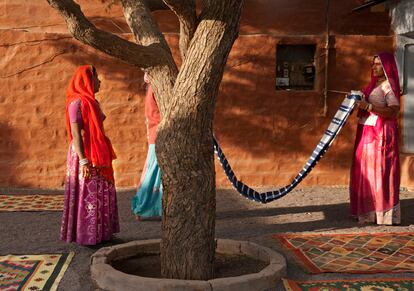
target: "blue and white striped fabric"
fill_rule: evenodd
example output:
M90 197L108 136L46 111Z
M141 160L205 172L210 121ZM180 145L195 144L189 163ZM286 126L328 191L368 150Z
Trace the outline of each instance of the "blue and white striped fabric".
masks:
M227 177L235 188L242 196L260 203L267 203L280 198L286 195L298 185L310 172L320 159L326 152L346 122L353 110L357 100L361 100L361 96L360 93L351 92L353 93L347 96L343 101L323 136L310 157L302 169L289 185L286 186L277 190L260 193L246 185L242 182L238 180L226 158L216 139L213 137L215 151Z

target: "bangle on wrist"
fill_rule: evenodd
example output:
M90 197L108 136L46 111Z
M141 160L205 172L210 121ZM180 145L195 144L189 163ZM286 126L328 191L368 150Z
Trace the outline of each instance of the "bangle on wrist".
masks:
M85 159L81 159L79 162L80 165L83 166L81 165L85 165L89 164L89 162L87 158L83 158Z
M372 111L373 105L370 103L368 106L367 111L370 112Z

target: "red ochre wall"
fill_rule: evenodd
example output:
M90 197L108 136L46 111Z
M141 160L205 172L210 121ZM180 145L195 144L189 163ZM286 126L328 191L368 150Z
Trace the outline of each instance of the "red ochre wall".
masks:
M97 96L107 117L105 127L119 158L114 163L117 187L136 187L145 160L147 145L144 118L142 72L82 44L71 38L61 17L44 1L15 0L1 2L0 7L0 134L0 187L25 187L58 188L63 185L66 168L67 139L65 131L64 110L66 86L76 67L83 64L93 64L97 67L102 83L101 90ZM215 131L227 156L239 178L252 186L275 186L289 183L306 161L343 99L343 95L330 92L327 99L327 115L323 116L323 97L325 58L325 0L299 1L247 0L242 19L240 35L231 51L218 98L215 119ZM355 14L348 13L363 1L357 0L349 1L331 0L330 16L331 42L329 64L329 89L347 91L360 88L368 81L370 58L376 51L393 51L394 41L387 13L367 11ZM315 43L317 47L317 70L316 89L312 91L275 91L276 47L278 43L291 44L304 44ZM323 160L304 181L303 185L347 185L356 124L352 116L350 121ZM132 40L119 6L106 12L100 1L83 0L79 2L85 13L97 26ZM177 60L179 60L177 22L170 12L156 12L156 16ZM228 183L217 163L217 185L228 188Z

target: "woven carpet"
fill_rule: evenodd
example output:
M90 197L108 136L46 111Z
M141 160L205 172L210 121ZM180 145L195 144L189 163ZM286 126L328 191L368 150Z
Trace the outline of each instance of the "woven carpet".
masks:
M6 212L21 211L59 211L63 210L64 199L64 195L6 195L0 194L0 211Z
M273 236L277 239L287 248L292 252L296 260L304 267L305 271L312 273L323 273L327 272L342 273L381 273L404 272L414 272L414 233L366 233L364 234L280 234Z
M414 278L398 278L400 279L392 278L378 278L374 279L339 280L319 281L296 281L288 279L283 279L284 287L289 291L343 291L347 290L358 291L391 291L395 290L404 291L414 290Z
M0 290L5 290L9 291L16 290L28 290L32 291L43 290L56 290L58 285L70 262L74 254L74 253L59 254L35 255L26 255L18 256L12 255L4 256L0 256Z

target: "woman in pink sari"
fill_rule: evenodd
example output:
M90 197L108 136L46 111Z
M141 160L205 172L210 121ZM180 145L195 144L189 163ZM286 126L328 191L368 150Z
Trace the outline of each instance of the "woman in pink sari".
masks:
M373 57L371 81L363 91L365 98L359 102L358 122L353 161L351 169L350 193L351 215L361 223L371 222L388 225L400 224L400 207L399 198L400 176L397 118L400 107L400 90L398 73L394 55L387 53L381 53Z
M95 98L95 93L99 91L100 81L94 67L90 66L82 66L77 69L70 82L67 90L66 109L66 123L68 136L70 141L67 159L67 171L65 189L64 207L61 227L60 238L67 242L75 242L81 245L93 245L112 239L113 233L119 232L119 226L116 193L113 174L112 161L115 157L111 143L104 133L103 124L105 117L101 110L98 102Z

